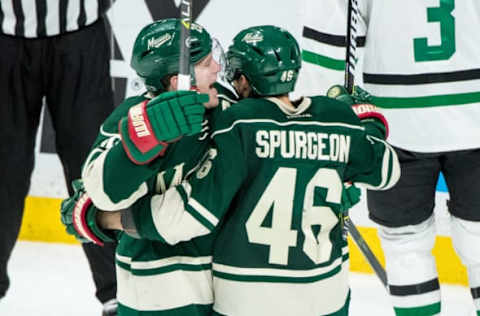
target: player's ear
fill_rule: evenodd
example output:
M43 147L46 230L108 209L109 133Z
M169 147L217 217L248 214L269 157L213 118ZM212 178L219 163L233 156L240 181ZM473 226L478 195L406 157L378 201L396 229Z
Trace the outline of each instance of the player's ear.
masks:
M170 77L169 82L169 87L166 89L169 91L173 91L177 90L178 82L178 76L176 75L174 75Z
M239 80L240 85L242 88L242 93L243 97L249 97L252 91L251 86L247 78L244 74L241 74L238 80Z
M239 75L237 81L238 79L239 83L243 85L243 84L248 83L248 80L244 74L241 74Z

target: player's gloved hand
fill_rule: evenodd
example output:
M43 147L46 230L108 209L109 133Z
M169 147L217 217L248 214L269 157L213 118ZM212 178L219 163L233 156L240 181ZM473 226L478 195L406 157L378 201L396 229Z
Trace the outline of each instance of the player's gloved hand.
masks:
M388 136L388 123L384 116L378 110L376 106L372 104L372 100L371 96L368 92L357 86L354 86L352 94L349 94L345 87L338 85L334 85L328 89L327 96L338 100L350 105L365 127L367 133L382 139L386 139Z
M200 94L195 91L173 91L163 93L149 101L147 100L130 108L128 115L120 121L119 126L123 146L129 158L136 164L144 164L148 163L160 155L163 155L169 143L174 142L184 135L193 135L201 131L203 118L205 110L204 103L209 101L209 96L206 94Z
M76 239L82 242L93 242L103 247L103 242L110 242L114 241L114 236L108 232L101 229L97 224L96 213L97 215L98 209L93 204L91 200L86 193L83 184L82 180L74 180L72 184L74 191L74 195L62 201L61 208L61 221L66 227L67 233L76 237Z
M341 199L342 211L346 211L348 210L355 205L360 201L361 192L359 188L358 188L353 184L349 182L345 182L343 186Z

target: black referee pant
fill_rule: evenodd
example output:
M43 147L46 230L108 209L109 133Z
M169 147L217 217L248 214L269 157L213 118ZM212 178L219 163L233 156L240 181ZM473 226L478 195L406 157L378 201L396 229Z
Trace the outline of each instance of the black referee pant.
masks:
M34 39L7 36L0 34L0 237L0 297L4 295L9 285L7 274L7 263L18 235L23 215L24 201L29 189L30 179L34 164L34 154L35 138L39 123L42 106L42 98L46 97L46 103L51 114L55 133L56 149L62 163L69 193L72 194L71 181L80 177L81 167L98 132L101 124L113 109L113 99L109 66L110 58L110 47L104 21L101 20L80 30L53 37ZM102 303L116 296L116 284L114 258L115 244L107 244L103 248L90 244L82 244L89 261L97 291L96 296Z

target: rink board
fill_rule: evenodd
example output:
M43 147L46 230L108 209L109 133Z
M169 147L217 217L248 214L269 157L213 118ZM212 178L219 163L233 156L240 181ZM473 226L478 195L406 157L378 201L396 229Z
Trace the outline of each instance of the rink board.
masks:
M63 226L60 221L60 207L61 199L53 198L34 197L30 196L26 199L25 212L19 239L25 240L49 242L76 243L74 238L66 234ZM439 192L437 195L437 201L436 216L439 235L433 252L436 258L441 282L445 283L467 285L467 279L466 270L458 258L453 249L448 227L448 214L444 206L447 198L446 194ZM365 202L362 200L359 204L352 209L350 213L352 219L357 225L361 233L380 260L384 265L384 259L379 240L377 236L377 231L374 224L367 218ZM356 272L373 273L357 247L351 240L349 240L350 248L351 270Z

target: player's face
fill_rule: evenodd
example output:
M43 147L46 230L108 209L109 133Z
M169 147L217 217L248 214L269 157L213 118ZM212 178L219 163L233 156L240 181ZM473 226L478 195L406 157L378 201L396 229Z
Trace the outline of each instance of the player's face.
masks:
M194 66L195 74L195 79L197 88L200 93L206 93L210 96L209 102L205 104L205 108L212 108L218 106L218 101L217 90L213 86L217 79L217 75L221 68L219 64L215 61L211 53L203 59L198 63Z

